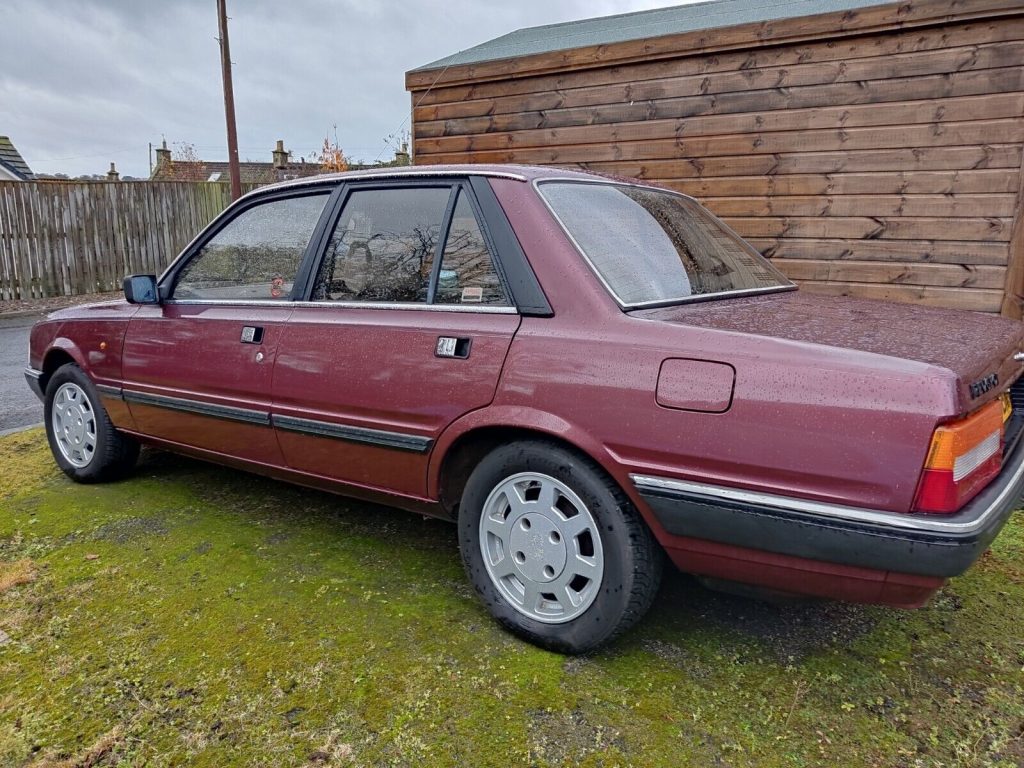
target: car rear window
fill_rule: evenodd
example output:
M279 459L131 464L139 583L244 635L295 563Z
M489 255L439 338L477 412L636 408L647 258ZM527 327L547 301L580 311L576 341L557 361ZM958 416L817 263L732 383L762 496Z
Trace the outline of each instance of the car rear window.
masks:
M670 192L625 184L553 181L538 184L540 192L568 234L617 300L627 308L690 301L725 294L766 292L794 288L793 284L761 255L713 215L691 199Z

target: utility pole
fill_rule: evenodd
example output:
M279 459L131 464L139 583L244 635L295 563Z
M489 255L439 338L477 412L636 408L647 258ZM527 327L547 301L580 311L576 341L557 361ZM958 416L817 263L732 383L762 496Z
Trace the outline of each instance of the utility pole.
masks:
M226 125L227 130L228 158L232 200L237 200L241 195L240 175L235 115L227 21L226 0L217 0L218 7L219 37L221 56Z

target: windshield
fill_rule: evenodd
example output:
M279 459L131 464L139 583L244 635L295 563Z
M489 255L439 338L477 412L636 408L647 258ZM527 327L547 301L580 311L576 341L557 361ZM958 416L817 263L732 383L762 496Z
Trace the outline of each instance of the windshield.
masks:
M537 187L563 226L611 292L624 307L690 301L726 293L757 293L794 288L792 283L755 250L710 213L691 199L665 191L624 184L555 181L541 183Z

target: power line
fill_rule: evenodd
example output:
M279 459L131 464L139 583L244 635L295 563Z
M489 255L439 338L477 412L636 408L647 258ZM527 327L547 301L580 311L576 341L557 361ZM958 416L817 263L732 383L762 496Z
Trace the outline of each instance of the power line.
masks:
M403 129L414 113L416 108L420 106L422 102L445 73L461 53L469 49L463 49L453 56L451 60L445 66L422 95L394 132L390 136L392 137L398 135ZM381 157L386 149L390 148L385 138L385 148L380 151L374 161L374 163L379 162Z
M129 152L142 152L136 147L124 148L126 149L110 150L102 152L58 158L44 158L40 162L62 162L74 160L123 154Z

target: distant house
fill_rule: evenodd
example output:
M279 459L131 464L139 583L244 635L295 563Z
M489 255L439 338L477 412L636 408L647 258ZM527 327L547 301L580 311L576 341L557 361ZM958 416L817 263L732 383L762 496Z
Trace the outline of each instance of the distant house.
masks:
M272 154L272 162L239 162L241 184L265 184L285 180L316 175L324 172L319 163L302 160L297 163L292 161L290 152L285 149L283 140L278 140ZM156 163L151 176L151 180L164 181L229 181L229 165L227 161L185 160L173 160L165 140L156 151Z
M0 136L0 181L21 181L34 179L34 175L8 136Z

